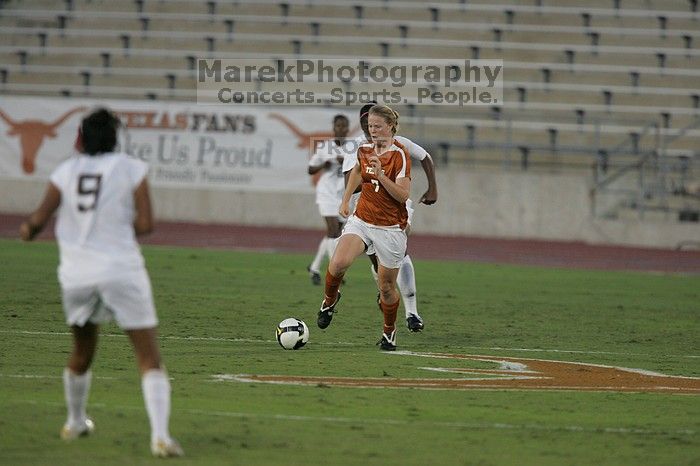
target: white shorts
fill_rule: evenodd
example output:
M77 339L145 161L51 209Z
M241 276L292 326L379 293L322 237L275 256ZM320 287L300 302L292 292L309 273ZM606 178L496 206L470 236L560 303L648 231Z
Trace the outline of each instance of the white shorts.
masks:
M149 276L144 269L122 275L111 280L93 285L74 288L66 288L62 289L64 312L68 326L83 326L88 322L95 324L106 323L114 319L121 329L128 330L150 328L157 326L158 322L155 310Z
M343 230L341 237L348 234L354 234L360 237L368 249L372 248L376 254L379 263L387 268L394 269L399 268L400 264L405 256L407 244L407 237L406 233L398 228L394 229L389 229L377 227L369 224L365 222L353 215L348 220Z
M412 207L412 201L413 200L409 199L406 202L406 206L408 217L407 221L408 225L408 227L410 227L414 210ZM374 255L375 253L375 249L373 245L367 247L366 253L369 257L369 255Z
M321 203L317 203L320 215L323 217L338 217L343 218L339 216L340 201L336 203L334 202L325 202Z

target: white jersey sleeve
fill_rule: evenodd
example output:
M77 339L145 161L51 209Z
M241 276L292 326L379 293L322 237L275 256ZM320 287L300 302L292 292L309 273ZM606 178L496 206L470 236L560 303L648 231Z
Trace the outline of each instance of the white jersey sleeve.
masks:
M147 176L149 168L148 164L142 161L137 159L129 158L129 172L131 181L132 191L136 189Z
M352 152L345 156L342 167L342 173L346 173L353 169L357 162L358 161L356 152Z
M324 141L318 144L313 154L308 163L309 167L319 167L325 164L325 163L331 159L326 155L329 151L327 145L329 141Z
M346 173L353 169L358 162L357 155L357 151L361 145L367 142L366 138L363 136L358 137L351 141L349 141L345 144L346 150L346 154L343 163L342 168L342 172Z
M405 137L401 136L395 136L396 140L407 148L410 156L417 159L421 161L428 155L427 151L421 146L417 144L411 140Z
M66 186L68 182L67 178L70 174L71 170L75 163L76 155L63 162L52 172L49 178L50 182L60 191L64 191L62 188Z

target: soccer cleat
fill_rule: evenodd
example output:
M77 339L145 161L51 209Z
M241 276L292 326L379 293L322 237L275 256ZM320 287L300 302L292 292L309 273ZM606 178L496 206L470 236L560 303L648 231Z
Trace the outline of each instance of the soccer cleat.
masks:
M418 315L414 314L409 314L406 320L409 331L417 333L417 332L421 332L424 328L424 324L422 320Z
M307 270L309 273L311 280L312 284L317 286L321 284L321 277L319 272L310 270L312 269L308 265Z
M184 452L182 448L177 441L173 439L165 440L161 440L159 439L151 444L151 452L154 457L164 458L175 457L180 457L184 456Z
M86 418L82 424L76 426L66 423L62 428L60 432L60 436L62 440L67 441L75 440L80 437L84 437L92 434L95 428L94 422L90 418Z
M328 306L324 306L325 298L323 302L322 300L320 311L318 312L317 323L318 327L322 329L327 328L330 324L333 317L333 313L337 311L333 310L340 300L341 296L340 292L339 292L336 300L333 304Z
M380 347L381 350L386 351L396 351L396 330L394 330L388 335L383 332L381 339L377 343Z

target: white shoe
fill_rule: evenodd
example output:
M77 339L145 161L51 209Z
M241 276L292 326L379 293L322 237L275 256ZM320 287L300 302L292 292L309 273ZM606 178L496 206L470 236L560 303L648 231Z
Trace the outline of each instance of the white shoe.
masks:
M151 451L154 457L166 458L171 457L180 457L184 456L184 452L182 448L177 441L173 439L165 440L158 440L151 444Z
M377 343L380 347L381 350L386 351L396 351L396 329L389 334L383 333L381 339Z
M63 426L60 432L60 438L66 441L69 441L85 436L92 434L95 428L94 422L88 418L81 424L77 425L71 425L67 423Z

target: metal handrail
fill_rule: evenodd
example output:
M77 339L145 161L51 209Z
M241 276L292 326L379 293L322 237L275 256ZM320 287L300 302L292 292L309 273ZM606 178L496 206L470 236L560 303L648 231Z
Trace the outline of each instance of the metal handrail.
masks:
M592 189L594 196L597 190L604 188L624 175L633 169L641 167L649 157L658 155L658 146L651 151L642 153L640 159L622 167L612 173L605 175L607 176L602 180L597 179L600 174L597 169L594 174L594 185ZM639 139L646 135L652 129L656 130L657 136L660 129L660 126L657 121L651 121L644 126L639 134ZM609 150L608 154L613 154L617 153L632 143L630 139L626 138L616 146Z

